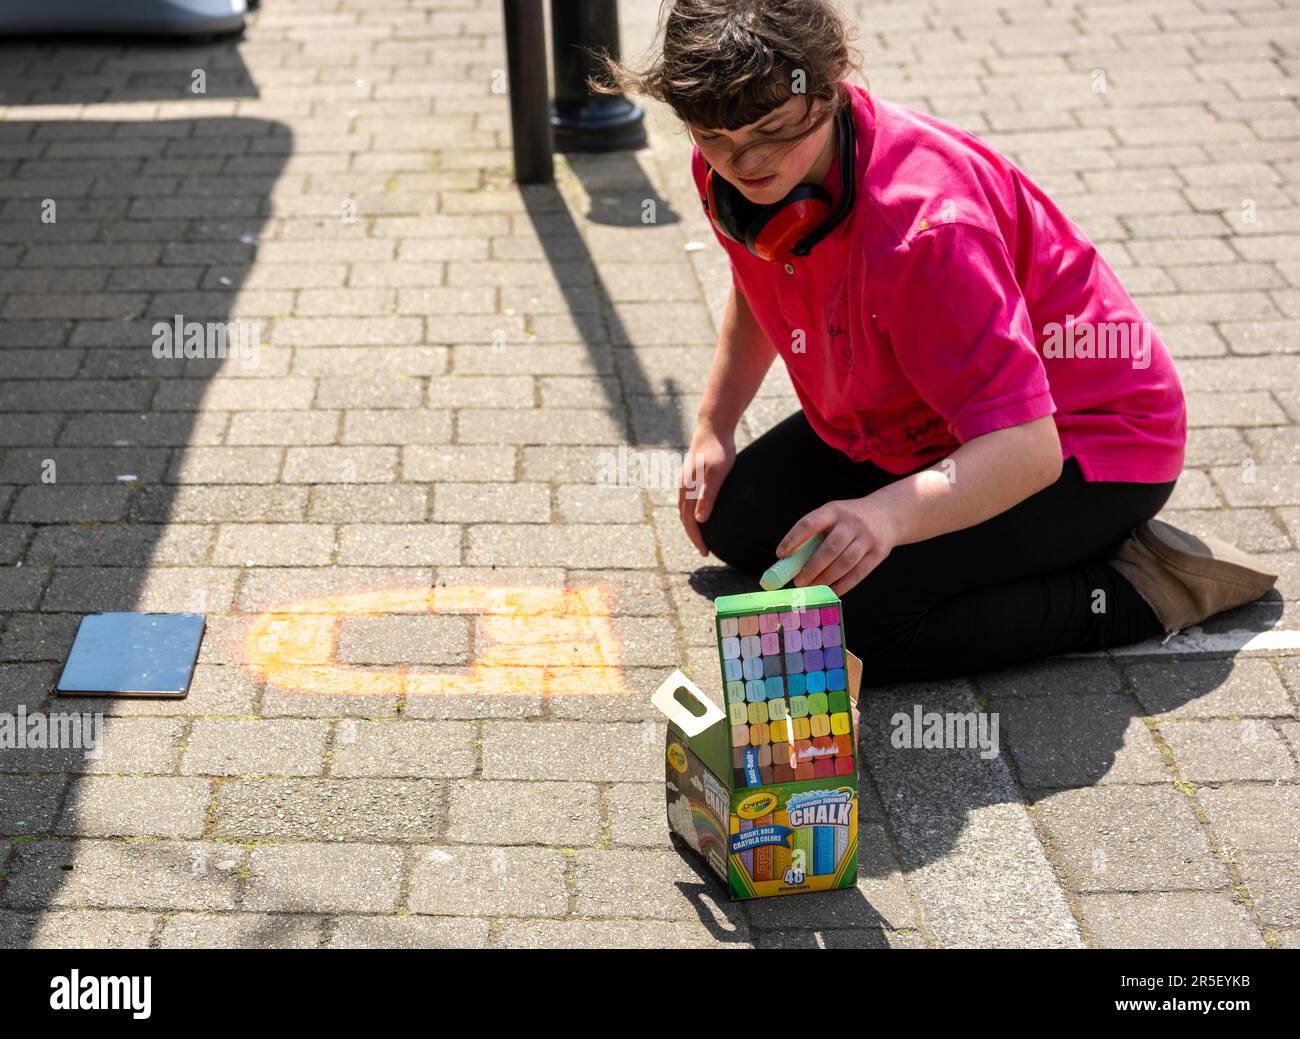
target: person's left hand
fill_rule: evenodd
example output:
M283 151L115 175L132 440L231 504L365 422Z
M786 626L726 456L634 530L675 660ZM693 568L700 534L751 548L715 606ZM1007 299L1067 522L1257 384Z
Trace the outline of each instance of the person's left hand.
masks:
M780 558L787 556L807 538L820 531L826 531L825 539L792 581L795 586L828 585L836 595L842 596L859 583L887 557L896 543L891 521L886 512L868 498L832 501L806 515L796 523L777 546L776 554Z

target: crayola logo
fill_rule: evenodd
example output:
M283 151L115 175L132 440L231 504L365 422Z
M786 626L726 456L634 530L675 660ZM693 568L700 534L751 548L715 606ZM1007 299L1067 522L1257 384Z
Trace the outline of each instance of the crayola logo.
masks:
M737 806L737 813L741 818L752 820L768 814L775 808L778 798L774 793L765 791L746 798Z
M667 761L672 768L679 773L684 773L687 768L687 758L684 750L678 743L670 743L666 752Z

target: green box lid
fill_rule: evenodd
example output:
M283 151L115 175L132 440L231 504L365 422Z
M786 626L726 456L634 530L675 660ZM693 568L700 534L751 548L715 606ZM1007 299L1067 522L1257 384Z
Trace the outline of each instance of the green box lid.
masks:
M720 617L765 612L774 610L787 611L839 604L840 600L829 586L819 585L804 587L793 587L769 592L763 591L718 597L715 601L716 616Z

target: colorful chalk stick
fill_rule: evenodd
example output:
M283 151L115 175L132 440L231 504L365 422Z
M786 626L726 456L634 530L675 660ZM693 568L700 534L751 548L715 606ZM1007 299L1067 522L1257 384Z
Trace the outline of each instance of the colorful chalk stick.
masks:
M834 832L837 827L823 826L813 827L813 864L812 873L818 875L833 873L835 868L835 839Z
M741 861L747 874L752 878L753 872L753 862L754 856L753 849L748 849L738 853ZM739 820L739 832L743 833L753 829L753 821L743 818Z
M814 596L826 597L826 589L791 589L718 599L717 638L723 670L728 723L734 747L761 751L763 759L749 762L741 786L756 785L756 770L767 770L762 782L804 781L854 773L852 719L848 702L841 604L818 604ZM814 770L815 761L823 758L830 764Z
M757 846L754 850L754 857L753 878L755 882L773 880L773 847L770 843ZM755 827L772 826L772 814L758 817L754 821Z

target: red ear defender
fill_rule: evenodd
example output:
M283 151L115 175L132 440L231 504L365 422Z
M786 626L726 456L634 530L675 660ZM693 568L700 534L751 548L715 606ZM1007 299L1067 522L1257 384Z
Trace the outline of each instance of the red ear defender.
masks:
M766 205L753 203L734 185L719 175L706 163L704 207L714 225L723 236L745 246L754 255L766 260L787 263L794 259L806 257L814 246L834 230L852 210L856 194L855 169L856 134L849 99L844 99L836 119L841 190L839 202L833 205L831 195L819 184L799 183L780 201Z
M805 184L796 186L779 207L769 207L772 211L761 214L749 227L746 244L752 253L765 259L785 263L799 256L793 248L827 219L832 209L830 195L818 185Z

